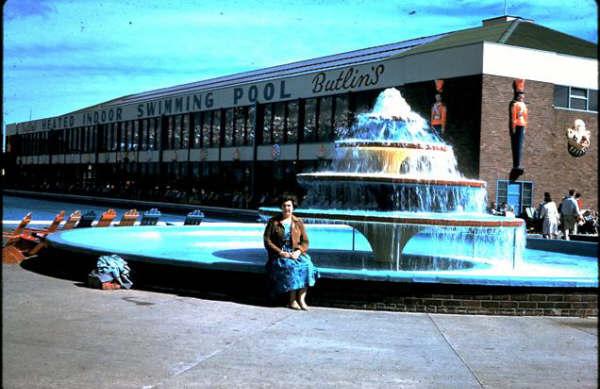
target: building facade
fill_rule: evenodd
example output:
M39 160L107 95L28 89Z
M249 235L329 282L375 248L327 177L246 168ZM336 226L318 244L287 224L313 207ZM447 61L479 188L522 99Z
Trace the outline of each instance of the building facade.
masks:
M61 116L7 125L6 180L7 187L50 191L204 203L213 205L254 207L268 203L284 192L303 195L294 175L326 166L334 151L334 143L359 113L370 111L378 94L386 88L397 87L413 109L427 119L436 93L434 79L444 79L443 98L448 110L445 140L454 147L460 170L468 177L487 181L489 199L513 204L518 214L522 208L539 204L545 191L551 192L557 201L572 187L583 194L586 206L597 210L597 46L514 16L486 20L480 27L396 43L117 98L113 100ZM524 173L515 183L508 180L512 160L508 124L508 108L513 96L512 84L515 78L525 79L529 121L525 142ZM568 152L566 132L576 119L583 120L592 138L583 155L574 156Z

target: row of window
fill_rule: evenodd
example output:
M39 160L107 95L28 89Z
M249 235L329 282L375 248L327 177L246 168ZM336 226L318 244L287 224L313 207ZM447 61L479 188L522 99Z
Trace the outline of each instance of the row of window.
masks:
M16 146L18 155L33 155L75 153L87 153L117 151L149 151L161 149L180 149L214 147L227 147L295 143L299 141L306 142L319 142L335 140L338 129L348 127L352 122L354 113L367 112L378 91L367 91L358 93L307 99L217 110L130 121L29 134L19 135L20 141Z
M279 144L302 142L325 142L335 140L338 129L350 126L354 114L368 111L378 91L368 91L356 93L242 107L130 121L62 130L19 135L20 141L14 146L18 156L72 153L87 153L117 151L148 151L162 149L180 149L214 147L233 147L237 146ZM568 109L597 112L597 90L554 85L554 106Z
M598 104L597 100L598 96L598 90L579 88L568 86L554 85L554 106L558 107L585 111L598 112Z

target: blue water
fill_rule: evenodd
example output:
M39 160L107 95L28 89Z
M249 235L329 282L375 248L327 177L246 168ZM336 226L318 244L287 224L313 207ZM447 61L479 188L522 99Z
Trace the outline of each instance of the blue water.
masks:
M346 225L306 225L310 241L310 253L324 278L336 278L397 281L402 282L431 282L467 284L565 287L598 287L597 258L526 249L517 269L512 269L508 260L504 263L490 262L485 259L470 261L468 267L447 268L439 271L397 271L373 258L370 245L363 235ZM50 244L72 250L95 254L116 253L132 260L220 270L230 270L256 272L263 272L266 255L262 241L264 223L224 223L208 219L200 226L181 226L90 228L59 232L49 236ZM76 209L103 212L106 207L72 203L3 196L4 219L19 219L27 212L32 211L34 220L50 220L61 209L71 212ZM430 257L449 258L458 263L472 250L467 239L461 244L433 240L431 235L426 231L413 237L405 247L403 254L419 261ZM163 214L161 221L183 221L185 215ZM117 208L119 216L127 209Z
M389 268L387 264L376 261L370 254L370 246L364 237L346 225L307 225L307 232L310 238L310 254L324 277L337 278L411 282L527 286L570 287L598 287L598 274L596 258L546 252L526 249L523 260L515 270L509 265L479 261L469 262L469 267L432 271L400 271ZM263 272L266 256L262 241L263 224L221 223L206 223L200 226L162 227L132 227L70 230L51 235L49 239L52 246L100 254L115 253L132 260L223 270ZM442 246L433 242L427 234L421 234L414 237L405 248L404 255L420 258L440 255ZM454 253L444 253L453 256L460 260Z

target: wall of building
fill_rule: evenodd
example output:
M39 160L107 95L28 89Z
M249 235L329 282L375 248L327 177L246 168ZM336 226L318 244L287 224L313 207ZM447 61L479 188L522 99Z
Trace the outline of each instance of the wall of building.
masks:
M582 194L586 208L598 209L598 179L597 175L598 155L598 127L597 114L553 108L554 85L549 83L526 80L525 101L528 107L529 118L524 148L524 173L518 180L534 182L533 205L538 205L542 201L544 192L550 192L557 203L571 187ZM512 166L512 156L508 125L509 105L513 97L512 78L483 75L482 82L481 128L479 178L488 182L488 199L493 200L496 195L496 180L507 179ZM567 150L566 129L573 126L573 121L578 118L584 120L587 128L591 133L591 146L583 157L576 158L570 155Z

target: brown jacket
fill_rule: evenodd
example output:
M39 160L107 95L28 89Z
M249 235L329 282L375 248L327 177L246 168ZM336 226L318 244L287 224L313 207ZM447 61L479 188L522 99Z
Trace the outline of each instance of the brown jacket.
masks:
M284 228L281 222L282 218L282 215L278 215L271 218L268 222L263 235L264 241L264 245L268 253L269 260L273 260L279 257L279 254L284 244ZM302 219L296 217L292 214L292 230L291 232L292 246L294 250L298 249L303 253L307 253L309 242Z

